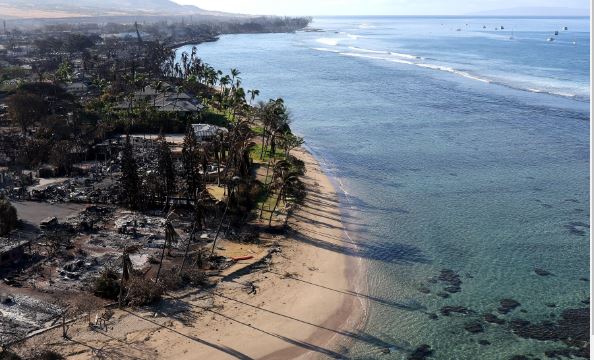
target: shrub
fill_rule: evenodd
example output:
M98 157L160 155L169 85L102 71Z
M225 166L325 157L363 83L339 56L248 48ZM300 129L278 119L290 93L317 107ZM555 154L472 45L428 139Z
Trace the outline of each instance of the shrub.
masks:
M167 290L177 290L183 288L183 282L181 278L178 273L178 269L175 267L167 271L164 271L159 280L164 288Z
M95 279L93 289L94 294L97 296L108 299L115 300L117 299L120 291L120 286L117 273L113 269L109 268L105 268L99 276Z
M168 271L164 272L160 278L160 282L165 290L178 290L188 285L193 286L199 287L208 285L208 280L206 274L201 269L195 268L187 268L183 270L181 274L179 274L179 268L175 267Z
M187 284L194 286L204 286L208 285L208 279L204 271L200 269L196 268L188 268L183 271L181 275L182 281Z
M161 282L156 284L152 281L139 276L133 276L128 280L127 287L127 294L126 298L128 305L135 306L140 306L152 304L160 300L165 288Z

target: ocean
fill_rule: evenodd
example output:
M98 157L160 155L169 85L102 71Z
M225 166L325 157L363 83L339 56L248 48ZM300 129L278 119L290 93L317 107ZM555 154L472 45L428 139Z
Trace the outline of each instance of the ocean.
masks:
M558 320L564 310L589 307L589 80L589 18L333 17L314 19L311 27L320 31L289 34L226 35L216 42L198 45L198 55L206 62L226 72L238 67L245 89L260 89L261 101L282 96L290 109L293 131L305 137L307 146L322 163L340 189L345 223L353 239L357 239L367 270L368 319L363 331L371 341L353 341L346 356L356 359L405 359L421 344L430 345L435 359L508 359L515 355L544 358L545 351L566 347L562 342L526 339L511 331L513 318L537 323ZM520 305L505 315L498 310L503 299L516 300ZM484 313L495 314L504 324L484 322ZM379 340L393 345L387 355L377 346ZM454 306L468 314L448 313L446 306Z

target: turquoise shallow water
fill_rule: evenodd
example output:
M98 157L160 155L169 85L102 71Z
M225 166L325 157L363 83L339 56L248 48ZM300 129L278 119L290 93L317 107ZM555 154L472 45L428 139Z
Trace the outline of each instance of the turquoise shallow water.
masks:
M563 309L587 306L580 302L589 297L589 266L589 89L589 36L587 19L401 18L324 18L313 23L324 32L308 33L223 36L218 42L200 45L197 52L205 61L220 69L240 68L245 87L261 89L263 99L283 96L291 110L294 130L305 137L308 145L324 162L342 188L346 224L355 230L368 271L369 295L387 301L371 301L365 333L394 345L391 355L382 355L376 345L356 340L348 354L354 358L406 358L419 344L430 344L437 359L505 359L521 353L543 358L544 351L560 344L523 339L511 333L506 326L485 324L483 334L469 334L463 324L485 312L495 312L502 298L513 298L522 304L503 319L519 317L532 321L557 318ZM446 268L460 274L461 291L445 299L436 295L447 285L432 282ZM461 305L473 310L477 315L443 317L438 311L445 305ZM548 270L554 276L538 276L533 268ZM569 26L551 42L545 40L564 26ZM478 340L488 340L491 345L479 345Z

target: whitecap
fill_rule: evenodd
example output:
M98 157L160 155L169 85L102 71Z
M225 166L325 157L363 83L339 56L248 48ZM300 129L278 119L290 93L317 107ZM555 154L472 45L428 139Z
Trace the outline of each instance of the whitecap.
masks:
M325 52L339 53L340 51L334 49L326 48L314 47L316 48L312 48L313 50Z
M398 63L413 65L416 64L412 62L400 59L382 57L359 53L345 52L340 52L341 55L355 57L371 59L377 60L381 60Z
M414 55L402 53L394 52L390 52L391 55L400 57L404 58L413 59L423 59L422 57Z
M349 49L356 51L368 53L384 54L388 54L388 52L386 51L381 51L369 49L362 48L351 46L350 45Z
M331 46L337 46L338 44L338 39L332 38L318 38L320 39L316 39L316 42L326 45Z
M420 58L407 54L398 54L401 55L410 55L408 56L399 56L391 53L359 48L349 47L357 52L341 52L337 51L340 55L361 58L376 60L381 60L390 62L416 66L427 69L445 72L453 74L472 80L490 84L494 84L522 91L527 91L535 93L541 93L570 98L581 98L582 96L575 93L559 90L540 89L532 87L515 86L506 81L504 82L493 79L486 78L461 70L448 66L429 63L425 63L413 61ZM585 95L584 98L589 98L589 95Z

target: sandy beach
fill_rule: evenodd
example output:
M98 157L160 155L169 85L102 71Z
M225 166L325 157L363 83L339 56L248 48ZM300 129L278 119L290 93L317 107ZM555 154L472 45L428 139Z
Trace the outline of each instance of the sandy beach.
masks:
M76 321L69 330L72 341L63 340L59 328L35 337L24 343L28 348L37 344L49 345L71 359L85 359L101 356L125 359L231 359L342 358L346 356L346 345L357 338L357 330L365 320L365 301L356 292L362 272L360 260L351 254L356 253L356 246L345 238L338 199L331 181L322 171L317 161L305 150L297 150L294 154L305 162L307 170L303 180L309 190L306 202L289 218L290 230L286 237L270 239L279 243L281 251L273 254L269 266L241 276L231 276L220 283L213 290L191 293L182 297L165 299L156 310L116 310L107 331L89 330L85 320ZM248 292L246 284L255 284L256 294Z

